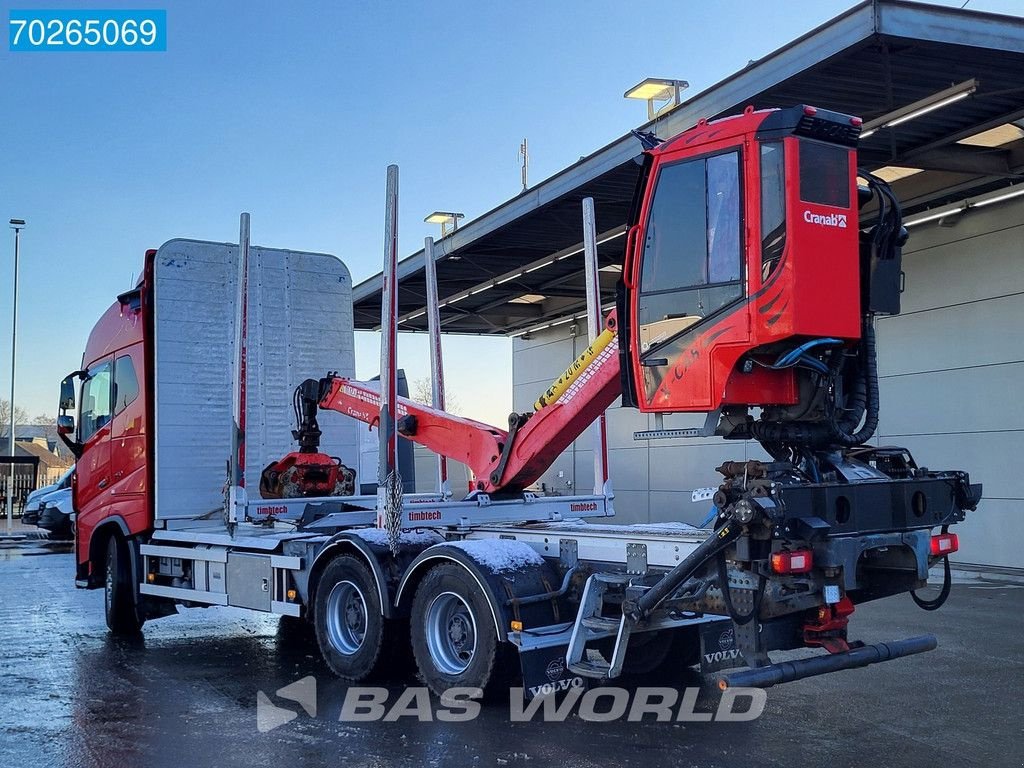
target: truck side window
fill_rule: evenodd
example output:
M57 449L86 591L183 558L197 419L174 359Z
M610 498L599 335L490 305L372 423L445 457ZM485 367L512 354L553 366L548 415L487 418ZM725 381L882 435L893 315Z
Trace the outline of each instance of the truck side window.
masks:
M663 166L660 170L647 222L640 280L639 325L642 352L659 345L742 296L742 229L739 152L732 151Z
M761 237L762 281L766 281L780 262L784 250L786 238L786 209L784 155L784 144L780 141L762 144L760 152L761 195Z
M82 388L81 407L80 442L84 443L101 428L108 424L111 418L111 401L112 367L110 362L105 362L91 370Z
M137 398L139 391L138 382L131 358L128 355L116 358L114 376L116 399L114 410L115 415L122 411Z

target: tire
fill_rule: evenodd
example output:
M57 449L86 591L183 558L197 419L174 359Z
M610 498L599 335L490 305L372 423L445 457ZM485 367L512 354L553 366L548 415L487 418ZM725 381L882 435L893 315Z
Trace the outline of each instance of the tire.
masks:
M624 676L645 678L649 677L672 681L683 678L689 672L689 668L700 661L699 633L695 627L683 627L675 629L635 634L630 637L622 672ZM614 638L610 638L596 645L606 661L610 661L614 646Z
M422 580L415 594L411 609L410 629L413 653L421 680L438 696L451 687L479 688L488 696L492 696L511 680L518 668L505 645L499 642L488 600L472 577L463 567L451 563L433 567Z
M316 591L314 610L314 630L321 653L327 664L338 677L348 682L360 682L372 677L380 677L388 667L392 656L391 649L402 640L399 624L384 620L375 579L363 561L353 556L344 554L336 557L327 564L320 578Z
M119 535L111 534L107 541L104 580L104 603L106 623L111 632L117 635L133 635L139 632L145 621L140 617L134 594L133 577L127 543Z

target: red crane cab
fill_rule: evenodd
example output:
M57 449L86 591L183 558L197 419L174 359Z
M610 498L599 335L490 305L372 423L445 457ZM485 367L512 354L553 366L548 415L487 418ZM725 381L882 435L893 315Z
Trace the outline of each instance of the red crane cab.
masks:
M725 406L794 405L799 399L796 367L768 367L800 341L826 338L852 344L861 336L861 307L856 151L861 119L806 106L758 112L748 107L743 114L711 122L701 121L696 127L647 151L627 239L619 301L620 347L624 400L645 412L708 412Z

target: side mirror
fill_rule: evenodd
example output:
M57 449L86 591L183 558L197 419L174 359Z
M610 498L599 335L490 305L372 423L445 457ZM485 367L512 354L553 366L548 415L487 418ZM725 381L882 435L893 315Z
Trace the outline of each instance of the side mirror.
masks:
M75 421L73 416L67 415L60 415L57 419L57 433L62 436L69 435L73 435L75 432Z
M77 374L71 374L62 380L60 387L59 410L74 410L76 402L76 395L74 378Z

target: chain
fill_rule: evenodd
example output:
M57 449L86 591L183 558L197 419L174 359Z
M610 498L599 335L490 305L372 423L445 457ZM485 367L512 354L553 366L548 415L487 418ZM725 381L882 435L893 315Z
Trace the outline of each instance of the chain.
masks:
M385 497L384 520L388 543L390 549L393 556L397 556L399 539L401 532L403 492L403 483L397 469L389 473L385 483Z

